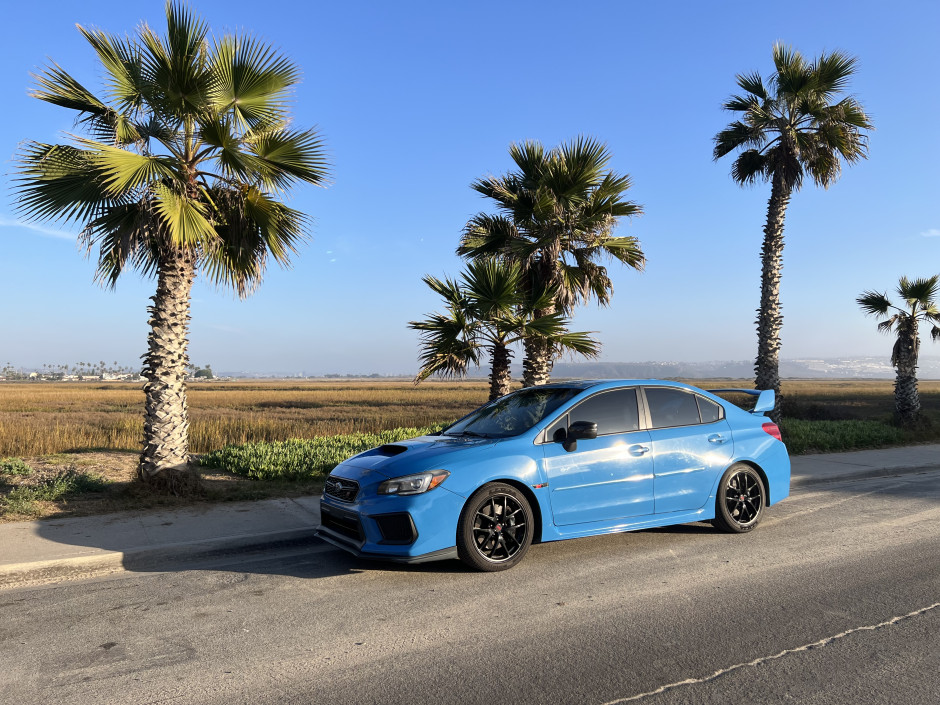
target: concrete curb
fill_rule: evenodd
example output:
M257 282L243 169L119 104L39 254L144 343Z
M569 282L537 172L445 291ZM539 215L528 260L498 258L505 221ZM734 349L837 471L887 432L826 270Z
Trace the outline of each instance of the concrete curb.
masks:
M791 476L791 488L804 487L822 484L828 484L846 481L917 474L932 471L940 471L940 465L917 465L915 466L908 466L884 468L868 468L835 476L819 476L803 475Z
M315 527L222 537L167 545L159 547L32 562L6 565L0 565L0 590L21 587L38 586L59 581L84 579L131 571L147 572L182 568L189 563L256 551L306 544L314 538Z

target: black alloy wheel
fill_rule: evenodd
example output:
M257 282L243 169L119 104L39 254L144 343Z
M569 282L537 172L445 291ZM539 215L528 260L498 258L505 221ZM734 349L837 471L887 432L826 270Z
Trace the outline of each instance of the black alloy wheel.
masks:
M516 487L503 483L492 483L482 487L470 497L461 514L457 532L457 545L459 558L469 566L481 571L498 571L510 568L520 562L533 541L534 521L532 510L525 496Z
M737 464L729 468L722 477L716 499L716 516L712 523L718 529L731 533L744 533L753 530L761 519L766 501L766 490L760 474L751 465Z

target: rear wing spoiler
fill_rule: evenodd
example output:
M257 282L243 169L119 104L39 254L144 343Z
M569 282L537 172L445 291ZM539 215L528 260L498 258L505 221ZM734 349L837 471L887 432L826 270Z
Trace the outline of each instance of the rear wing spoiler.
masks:
M753 414L763 414L774 409L775 401L775 394L774 390L761 390L737 388L727 388L725 389L716 389L706 390L712 393L740 393L758 397L757 401L754 408L751 412Z

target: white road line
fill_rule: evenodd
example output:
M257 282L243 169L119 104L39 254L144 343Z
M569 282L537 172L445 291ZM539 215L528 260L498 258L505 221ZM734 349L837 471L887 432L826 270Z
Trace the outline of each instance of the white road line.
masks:
M606 702L602 705L618 705L622 703L633 702L649 697L683 686L699 684L714 680L728 673L742 668L758 666L766 662L779 659L792 654L807 651L814 648L824 647L837 640L862 631L872 631L893 625L920 615L940 607L940 601L931 605L900 616L896 616L879 624L857 627L812 643L785 650L770 656L757 658L751 661L737 664L721 669L707 676L700 678L691 678L662 686L653 691L643 693Z

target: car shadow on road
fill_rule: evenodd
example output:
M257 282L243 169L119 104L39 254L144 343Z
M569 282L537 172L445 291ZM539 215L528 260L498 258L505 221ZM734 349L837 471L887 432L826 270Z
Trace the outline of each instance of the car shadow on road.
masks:
M79 547L76 555L96 557L99 549L124 552L120 565L126 572L140 574L191 571L218 571L287 576L305 579L317 579L363 573L382 573L392 575L449 575L470 574L475 572L458 561L450 560L419 564L405 564L368 560L356 557L310 536L249 548L205 550L184 559L173 555L173 547L150 550L127 550L127 542L120 534L120 519L103 518L94 531L84 530L82 524L69 519L39 522L38 534L47 540ZM649 550L668 550L671 542L683 537L695 541L709 541L721 534L706 521L566 541L533 547L532 553L548 560L567 560L569 552L573 555L611 550L611 542L626 541ZM778 505L784 509L800 496L823 493L849 498L861 494L877 494L890 503L899 502L899 512L909 511L911 500L930 503L940 500L936 482L924 482L924 475L940 476L936 469L923 472L861 480L813 484L796 487L790 500ZM778 511L776 504L767 511L771 517Z

